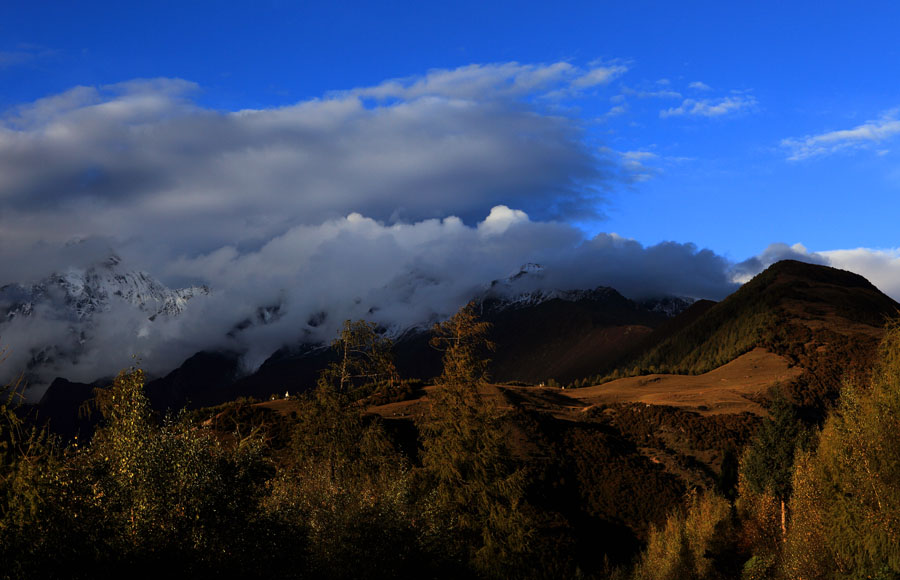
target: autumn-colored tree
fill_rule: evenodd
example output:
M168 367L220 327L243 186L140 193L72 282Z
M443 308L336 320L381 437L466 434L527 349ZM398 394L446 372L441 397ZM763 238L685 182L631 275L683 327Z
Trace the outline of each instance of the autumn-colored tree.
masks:
M801 452L796 459L793 480L794 492L791 499L791 509L793 514L784 548L783 570L786 577L808 580L822 580L829 578L833 561L828 557L825 520L826 514L822 508L824 500L823 494L817 481L815 454L808 452Z
M800 463L794 473L795 499L785 565L786 573L798 578L834 577L849 578L900 578L900 439L900 320L888 325L879 352L879 360L868 384L847 384L842 391L838 408L830 414L820 435L818 449Z
M138 368L118 374L111 388L101 391L97 406L105 419L90 444L75 452L69 464L73 477L67 485L71 490L73 507L95 518L95 527L103 528L106 545L96 556L100 565L115 568L164 561L201 573L219 569L239 570L250 563L249 554L274 540L270 525L262 515L259 505L272 470L264 456L261 441L252 437L241 439L227 446L210 433L191 424L184 415L167 417L160 424L154 418L144 391L144 374ZM80 484L74 476L91 481L88 487Z
M0 561L5 563L0 570L0 577L28 577L37 569L45 549L52 547L54 538L49 533L47 517L58 489L52 484L60 469L59 445L49 436L47 429L30 424L21 414L22 384L21 379L13 383L0 387Z
M679 508L669 515L664 526L651 528L647 546L635 570L635 580L665 580L730 578L734 576L735 557L732 551L735 533L729 502L720 496L709 492L691 492L686 508Z

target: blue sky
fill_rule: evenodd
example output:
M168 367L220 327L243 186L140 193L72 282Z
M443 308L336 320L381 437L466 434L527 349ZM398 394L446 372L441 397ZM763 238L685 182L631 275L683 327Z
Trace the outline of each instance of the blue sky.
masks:
M213 291L179 319L147 325L146 315L114 309L93 323L90 343L74 345L83 366L54 372L92 380L98 368L120 369L135 352L161 372L199 349L220 347L245 352L251 369L280 345L315 335L326 341L345 318L369 318L383 325L419 324L449 315L487 282L514 274L526 262L546 267L527 289L615 287L631 298L663 294L719 299L770 263L787 256L859 272L900 300L900 248L895 225L900 212L900 58L896 36L900 5L888 2L600 2L217 2L6 2L0 15L0 284L37 282L53 272L89 267L115 251L126 269L146 271L171 287L206 283ZM0 335L23 356L8 366L24 368L29 350L71 332L70 321L52 313L0 325ZM262 305L280 304L281 319L234 337L231 329ZM322 311L332 313L326 326L309 326Z
M588 233L613 232L649 246L664 241L697 244L737 262L759 253L772 243L802 244L812 252L863 247L885 251L898 247L893 220L900 212L900 166L896 149L900 82L895 72L900 64L895 34L900 8L887 1L852 8L841 2L666 3L644 2L481 3L363 2L296 3L271 2L51 2L11 3L3 8L0 26L0 107L8 120L36 102L81 87L103 88L137 79L180 79L193 83L188 99L200 108L224 112L271 109L328 97L337 92L379 85L391 79L420 79L432 71L511 64L540 68L565 63L585 71L595 67L616 71L605 81L564 96L548 96L550 89L516 95L520 103L542 114L566 116L599 164L610 163L631 174L597 181L599 215L570 213L562 217ZM533 219L560 219L552 210L553 187L548 187L545 204L526 207Z
M262 2L35 2L6 4L0 20L0 106L7 110L79 86L102 86L140 78L178 78L197 83L196 103L219 110L259 109L287 105L339 91L466 65L516 62L535 65L564 62L583 67L598 61L628 69L613 81L559 103L543 103L581 121L589 144L621 153L643 152L636 160L648 169L639 182L609 187L603 208L606 220L583 222L589 231L611 231L649 245L665 240L695 243L738 260L759 252L772 242L801 243L817 251L857 247L896 248L894 217L899 213L900 171L894 131L881 140L860 141L837 152L790 160L796 151L783 143L896 118L900 100L896 30L900 8L888 1L851 7L839 2L668 3L644 2L521 3L338 2L320 3ZM660 112L680 107L687 98L713 105L735 98L735 110L714 116L700 111L662 117Z

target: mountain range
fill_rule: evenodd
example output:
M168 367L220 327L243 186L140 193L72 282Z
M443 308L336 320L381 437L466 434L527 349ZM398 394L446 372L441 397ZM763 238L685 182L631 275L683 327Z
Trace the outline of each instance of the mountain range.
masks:
M803 370L790 386L809 409L818 409L835 397L844 371L864 368L873 353L885 319L896 314L899 305L860 276L831 268L786 260L771 267L720 303L671 297L637 302L626 298L610 287L590 290L531 290L515 293L542 275L540 265L526 265L514 276L488 284L474 297L484 320L493 324L492 339L498 346L489 369L494 382L527 385L553 384L582 385L656 373L703 374L757 348L765 349ZM191 355L178 368L149 382L146 389L157 409L209 406L246 396L262 399L311 389L320 370L334 358L327 345L306 343L282 347L251 374L242 369L240 352L202 351ZM396 364L402 377L426 381L440 373L440 353L429 347L429 328L425 324L400 330L392 329ZM39 403L45 416L54 417L62 432L72 429L71 409L81 404L103 380L88 384L56 378ZM85 273L84 280L106 279L105 300L115 297L158 296L148 310L155 316L165 304L184 306L178 297L208 293L207 288L166 291L148 281L146 293L121 289L126 282L152 280L144 277L106 277ZM71 304L104 304L95 300L70 300ZM85 290L72 296L100 296Z
M518 279L505 279L480 290L475 305L482 318L492 324L490 339L498 345L490 365L491 381L477 386L477 394L501 411L505 443L528 470L530 504L547 516L545 531L587 568L597 570L628 563L692 490L711 490L734 497L741 451L748 448L779 401L788 401L805 427L821 426L846 381L863 381L871 371L886 322L899 316L900 305L860 276L833 268L784 260L768 268L721 302L670 299L646 302L631 301L612 289L510 292L508 286L540 276L540 268L529 266ZM152 404L160 411L188 406L186 417L225 442L234 441L234 433L261 432L276 463L297 452L290 435L309 402L294 395L312 386L319 371L336 356L326 345L308 344L279 349L253 373L242 371L240 352L198 351L175 370L146 384ZM419 325L393 334L396 366L406 382L386 396L378 390L352 403L362 421L379 423L411 466L422 466L422 425L427 425L436 387L429 382L441 369L440 353L429 347L429 330ZM60 435L89 434L91 418L79 419L76 411L92 396L95 385L56 380L36 410Z
M150 322L159 316L177 316L185 310L189 301L196 296L209 295L209 288L205 286L194 286L178 289L170 289L145 272L124 270L121 266L121 258L111 254L104 262L83 269L73 268L63 272L51 274L47 279L29 285L11 284L0 287L0 311L7 320L41 314L75 322L89 322L97 314L109 310L117 299L137 308L146 314Z

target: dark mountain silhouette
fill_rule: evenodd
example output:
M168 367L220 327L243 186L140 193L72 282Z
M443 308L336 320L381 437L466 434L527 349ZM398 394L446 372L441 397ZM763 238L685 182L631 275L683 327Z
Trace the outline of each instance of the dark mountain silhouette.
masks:
M662 372L695 374L710 371L759 346L780 355L809 372L795 384L797 398L809 406L823 406L836 392L844 373L867 366L886 318L897 314L899 305L860 276L833 268L785 260L772 266L720 303L700 300L673 318L625 298L613 289L601 288L572 297L508 303L486 297L480 304L483 318L494 325L491 338L498 346L489 369L494 382L538 384L554 380L563 384L615 371L616 376ZM236 353L197 353L172 372L147 384L152 404L157 410L207 406L243 397L265 399L274 394L305 392L314 386L318 372L334 358L332 350L321 346L305 346L277 351L253 373L242 376ZM402 377L428 380L440 373L440 353L429 346L429 331L409 331L395 340L395 361ZM56 427L74 429L75 419L63 419L91 395L88 387L59 380L52 385L39 406L43 417L53 417Z
M631 363L633 367L661 372L696 373L709 371L758 346L764 346L780 354L787 354L788 342L799 340L802 336L818 330L842 336L879 337L885 321L896 314L900 305L880 291L863 277L843 270L785 259L773 265L721 302L710 307L688 324L682 324L682 319L673 319L673 325L683 326L673 333L671 327L661 328L659 332L669 334ZM697 314L689 311L684 313L683 319Z
M611 288L598 288L576 301L554 299L532 306L517 308L497 308L490 302L485 302L483 318L493 324L492 339L498 346L490 368L492 378L499 382L522 382L528 384L537 384L551 379L564 383L598 372L633 352L652 331L667 321L668 317L628 299Z
M639 304L624 297L613 289L600 287L594 290L560 293L562 297L530 297L526 300L511 301L493 297L484 298L479 304L483 318L493 324L492 338L499 346L490 369L495 380L536 384L550 380L568 381L606 369L622 358L631 355L652 330L670 319L665 314L688 304L678 299L665 301L665 311L656 303ZM241 373L239 356L234 353L200 352L190 357L177 369L148 383L147 391L154 408L159 411L208 406L243 397L266 399L273 395L308 391L315 386L319 372L335 358L331 349L321 345L301 345L291 348L282 348L271 356L252 374ZM401 377L428 381L441 372L441 353L429 346L430 331L411 329L395 339L395 361ZM70 383L61 379L51 386L42 405L48 415L61 416L91 396L91 391L74 387L67 393ZM62 428L62 419L54 422Z
M228 393L223 387L230 385L240 376L240 357L234 353L220 353L200 352L187 359L181 366L162 378L150 381L145 387L151 403L156 410L162 411L184 407L193 408L219 404Z
M51 384L37 405L37 421L48 422L52 431L66 438L70 439L76 435L87 438L91 436L96 422L84 405L93 398L94 389L108 381L98 381L92 384L72 382L62 378L56 378Z

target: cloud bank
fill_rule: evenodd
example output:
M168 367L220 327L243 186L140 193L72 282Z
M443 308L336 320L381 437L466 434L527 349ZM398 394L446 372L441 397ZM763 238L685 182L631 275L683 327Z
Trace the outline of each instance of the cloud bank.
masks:
M178 255L197 255L230 244L258 246L299 224L318 224L357 212L382 222L397 223L454 215L471 225L500 203L516 207L541 220L599 216L606 189L613 187L623 169L584 145L579 121L544 110L532 102L551 92L591 86L623 73L623 66L581 69L567 63L528 65L509 63L433 71L422 77L387 81L377 86L346 91L276 109L223 112L201 108L194 99L201 88L179 79L140 80L104 87L81 87L19 107L5 115L0 126L0 257L6 266L0 284L38 276L32 259L22 259L36 243L62 243L76 237L102 236L133 244L148 268L155 268Z
M52 316L19 317L1 327L5 344L12 346L12 357L5 366L10 370L24 368L34 351L63 338L74 356L60 357L44 366L47 381L58 375L86 382L130 364L132 354L139 354L147 371L161 374L180 364L187 356L201 349L222 349L243 353L245 366L251 371L282 345L331 340L345 319L366 319L397 330L445 319L467 301L485 291L491 281L510 277L529 261L543 264L544 272L515 286L516 292L611 286L634 298L674 294L685 296L721 298L736 288L727 272L728 262L708 250L699 250L691 244L666 243L648 247L609 233L586 239L580 230L564 223L534 221L523 211L497 205L481 221L469 226L457 217L388 224L356 213L319 224L297 225L252 250L229 245L196 256L179 258L167 264L162 274L169 279L201 279L213 289L210 295L194 298L181 316L147 321L147 315L118 302L73 333L71 320ZM105 248L103 240L89 240L68 251L73 257L88 262L93 251L99 259Z

